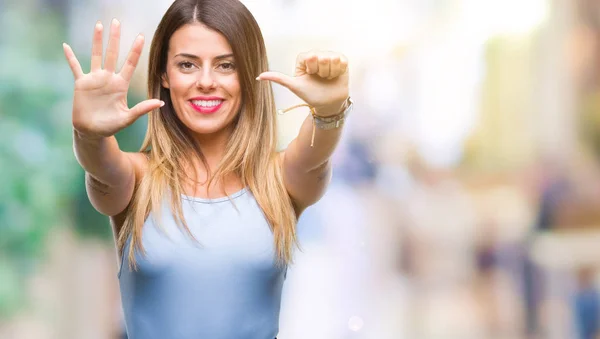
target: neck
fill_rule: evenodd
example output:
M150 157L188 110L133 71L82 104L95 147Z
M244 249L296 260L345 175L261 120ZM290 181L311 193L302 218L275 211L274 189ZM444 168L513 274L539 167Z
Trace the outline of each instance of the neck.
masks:
M193 159L191 164L196 170L197 177L195 179L200 183L205 183L201 185L190 183L189 191L194 195L205 196L219 196L221 192L221 186L223 184L228 194L238 190L241 186L241 182L237 176L233 174L229 174L221 180L215 180L208 191L206 185L209 171L214 174L222 161L227 150L227 144L232 132L232 129L226 129L216 133L197 135L195 137L200 147L200 149L207 162L208 168L203 164L201 160L192 156L191 159ZM186 173L192 174L195 171L186 170Z
M200 147L202 153L206 159L211 172L213 172L217 169L225 154L228 141L232 133L231 129L228 128L211 134L206 134L196 135L195 137ZM195 164L196 168L203 168L202 163Z

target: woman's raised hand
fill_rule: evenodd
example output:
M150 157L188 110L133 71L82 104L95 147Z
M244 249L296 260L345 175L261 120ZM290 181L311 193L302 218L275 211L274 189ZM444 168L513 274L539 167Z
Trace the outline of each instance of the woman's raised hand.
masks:
M101 23L97 23L94 30L92 50L91 69L89 73L84 74L80 64L69 45L63 44L64 53L75 78L72 119L74 129L83 137L98 138L111 136L133 123L136 119L150 111L164 105L162 101L155 99L146 100L129 109L127 102L127 94L131 78L138 63L144 43L144 38L141 34L137 36L120 72L116 72L120 40L120 24L115 18L111 23L109 40L104 61L104 68L102 68L102 35L103 27Z

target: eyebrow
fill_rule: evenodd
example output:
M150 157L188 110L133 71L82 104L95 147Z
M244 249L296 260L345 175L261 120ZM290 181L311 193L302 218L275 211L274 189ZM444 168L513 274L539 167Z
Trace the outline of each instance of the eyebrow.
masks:
M192 54L184 53L178 53L180 54L175 55L175 57L182 56L180 57L185 57L193 59L201 59L197 56ZM215 57L216 60L219 60L235 56L232 54L223 54L225 55L220 55Z

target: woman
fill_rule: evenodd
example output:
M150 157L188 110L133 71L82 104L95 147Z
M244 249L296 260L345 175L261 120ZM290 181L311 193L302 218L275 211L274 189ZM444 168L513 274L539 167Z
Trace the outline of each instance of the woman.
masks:
M298 55L294 77L269 71L263 38L255 19L238 0L177 0L169 8L159 24L151 45L148 78L148 99L129 109L126 100L129 83L142 51L143 37L137 37L122 69L116 72L120 34L119 23L113 20L102 70L102 24L97 22L94 33L90 74L84 74L70 47L64 44L65 54L75 78L73 110L74 152L85 172L88 197L95 208L110 218L121 259L119 279L127 329L130 338L273 338L277 334L282 285L287 267L292 261L293 244L297 244L295 227L297 219L304 209L320 199L331 176L330 158L339 140L344 119L351 105L348 93L347 58L334 52L309 52ZM312 116L308 116L295 140L282 152L276 153L276 112L270 80L286 87L311 106ZM140 152L130 153L120 151L114 135L144 114L149 116L147 133Z

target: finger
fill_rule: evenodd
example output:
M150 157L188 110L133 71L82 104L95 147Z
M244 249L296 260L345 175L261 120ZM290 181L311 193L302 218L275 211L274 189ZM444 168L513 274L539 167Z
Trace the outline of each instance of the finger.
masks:
M63 44L63 48L65 56L68 62L74 76L75 80L76 80L83 76L83 72L81 66L71 48L68 44L64 43Z
M328 78L330 73L330 60L328 56L319 56L318 59L318 75L323 78Z
M330 69L330 74L328 78L328 79L332 79L336 78L341 75L341 61L339 56L334 56L331 58Z
M255 79L260 80L265 80L272 81L281 85L293 91L294 91L296 86L295 85L292 77L290 77L282 73L276 72L263 72Z
M131 108L130 112L133 119L136 119L145 114L155 109L157 109L163 106L164 106L164 102L158 99L150 99L139 103L132 108Z
M95 26L93 38L92 52L91 63L91 72L96 71L101 69L102 63L102 45L103 39L102 37L103 27L100 21L98 21Z
M144 43L144 36L140 34L136 38L130 51L120 72L121 77L127 81L130 80L137 66L142 50Z
M108 44L106 52L106 56L104 66L107 71L113 73L115 72L119 52L120 36L120 24L118 20L114 19L111 23L110 30L110 35Z
M306 53L299 53L296 60L295 73L296 76L302 75L306 73L306 62L307 56L310 54Z
M315 74L317 73L319 68L318 65L318 58L315 54L311 54L309 58L306 59L306 73L309 74Z
M345 74L347 72L348 68L348 62L349 64L347 57L346 57L343 55L341 55L340 58L340 66L341 74Z

